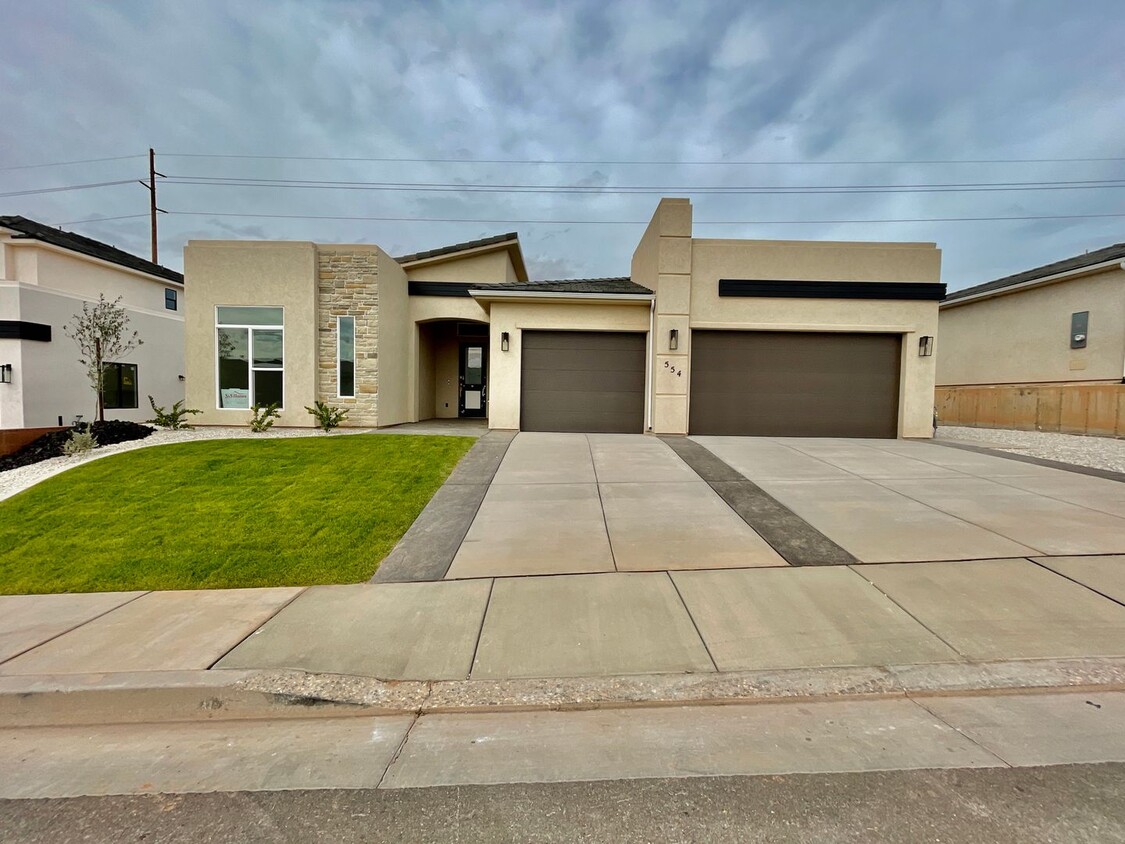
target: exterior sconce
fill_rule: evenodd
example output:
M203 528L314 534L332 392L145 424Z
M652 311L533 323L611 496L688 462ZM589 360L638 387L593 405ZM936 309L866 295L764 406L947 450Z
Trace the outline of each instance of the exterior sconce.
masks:
M676 351L678 348L678 329L671 329L669 336L669 349L672 351Z
M180 382L184 382L186 380L184 375L180 375L179 374L178 379Z
M8 384L12 383L12 372L13 368L11 364L0 365L0 383Z
M508 332L501 332L501 352L508 352L510 347L510 340Z
M919 356L924 357L932 356L933 352L933 336L926 335L919 338Z

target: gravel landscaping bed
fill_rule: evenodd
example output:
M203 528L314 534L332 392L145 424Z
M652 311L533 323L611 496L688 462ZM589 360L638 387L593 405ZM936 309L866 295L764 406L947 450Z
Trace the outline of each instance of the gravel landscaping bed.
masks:
M1125 473L1125 440L1105 437L1086 436L1046 432L975 428L943 425L938 428L937 439L966 443L1025 455L1036 458L1059 461L1077 465Z
M140 448L201 440L247 438L268 439L315 436L339 436L368 432L372 429L357 428L339 429L327 435L319 429L305 428L276 428L263 433L252 433L245 427L202 427L180 431L160 430L144 439L131 441L100 447L84 455L56 457L27 466L0 472L0 502L50 477L82 464L113 454Z

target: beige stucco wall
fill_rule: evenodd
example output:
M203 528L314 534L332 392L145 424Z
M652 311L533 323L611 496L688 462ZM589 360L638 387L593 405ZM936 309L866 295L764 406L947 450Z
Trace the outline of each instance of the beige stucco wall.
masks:
M938 335L938 305L932 301L718 297L718 280L724 278L791 280L935 282L940 280L940 251L932 244L899 244L695 239L692 250L692 282L690 327L700 329L873 332L903 335L900 375L899 435L906 437L931 437L935 370L935 357L918 356L919 337Z
M650 309L648 301L617 304L585 303L497 302L491 304L489 367L489 404L488 409L489 427L495 429L518 429L520 419L520 388L521 334L523 330L545 329L603 331L625 331L648 332ZM501 352L501 334L508 331L510 338L509 352Z
M518 280L507 249L496 250L426 262L416 266L405 267L407 277L411 280L491 283L500 283Z
M379 378L378 383L379 403L378 426L388 426L411 421L414 416L414 362L411 346L417 335L409 317L410 309L406 274L398 263L384 251L376 247L378 258L379 316L377 349Z
M951 304L940 309L940 341L937 348L937 385L1004 384L1059 382L1120 381L1125 373L1125 271L1119 268L961 305ZM1071 314L1089 310L1088 343L1085 349L1070 349Z
M192 420L198 424L246 425L253 414L248 410L219 409L217 392L215 307L219 305L284 307L284 407L277 425L307 427L314 423L303 407L312 405L317 396L317 247L310 242L189 241L184 252L185 280L193 295L186 310L187 405L203 412Z

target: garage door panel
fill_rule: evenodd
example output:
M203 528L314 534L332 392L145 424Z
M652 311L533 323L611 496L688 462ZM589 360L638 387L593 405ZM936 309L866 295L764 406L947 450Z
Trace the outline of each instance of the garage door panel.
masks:
M787 436L895 437L897 432L900 335L794 332L694 331L692 337L691 404L689 427L693 434Z
M617 332L572 332L524 331L522 337L521 368L521 431L636 433L643 432L646 347L644 334Z

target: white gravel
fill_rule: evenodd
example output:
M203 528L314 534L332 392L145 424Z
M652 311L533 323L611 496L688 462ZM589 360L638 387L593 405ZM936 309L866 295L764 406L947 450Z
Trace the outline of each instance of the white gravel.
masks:
M1025 455L1033 457L1118 472L1125 472L1125 440L1111 438L1046 432L975 428L943 425L938 428L937 439L967 443Z
M106 456L140 448L183 442L203 440L243 438L266 439L317 436L337 436L370 432L371 429L355 428L339 429L327 435L319 429L301 428L279 428L260 433L251 433L247 427L202 427L189 430L173 431L159 429L147 438L97 448L87 454L72 457L62 456L0 473L0 502L46 479L75 467Z

